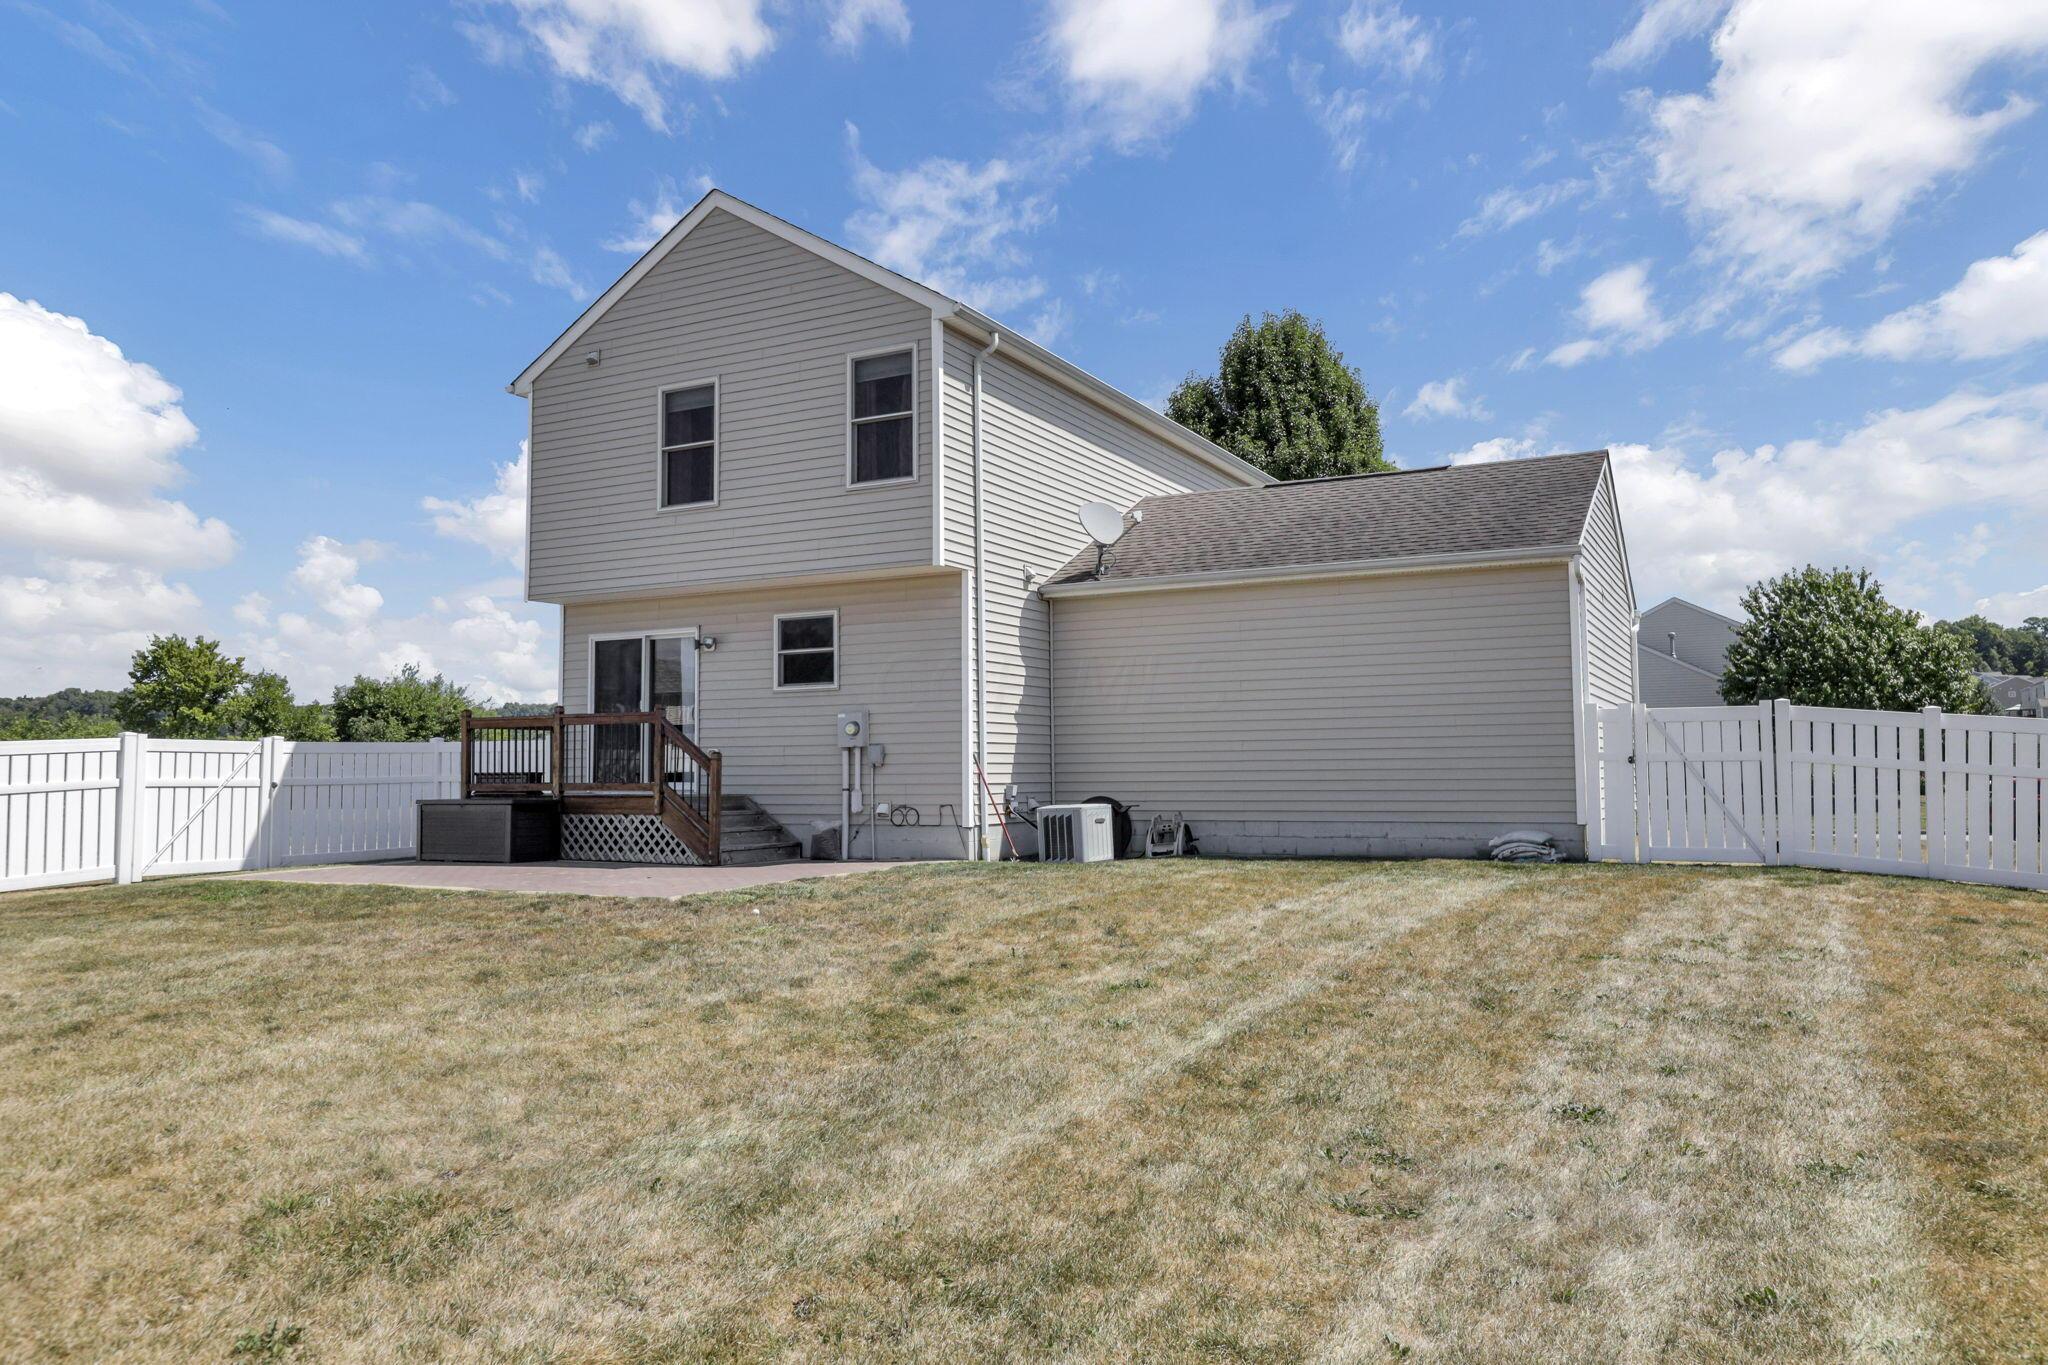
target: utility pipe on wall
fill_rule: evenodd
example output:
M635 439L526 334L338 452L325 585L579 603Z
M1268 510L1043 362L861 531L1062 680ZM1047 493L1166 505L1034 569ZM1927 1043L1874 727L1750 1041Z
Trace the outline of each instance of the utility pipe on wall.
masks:
M990 331L988 345L976 352L972 364L971 424L973 529L975 695L974 760L979 781L976 793L976 860L987 860L992 852L987 830L988 805L986 771L987 702L986 693L986 605L985 582L982 367L984 359L995 354L1001 343L1001 333Z

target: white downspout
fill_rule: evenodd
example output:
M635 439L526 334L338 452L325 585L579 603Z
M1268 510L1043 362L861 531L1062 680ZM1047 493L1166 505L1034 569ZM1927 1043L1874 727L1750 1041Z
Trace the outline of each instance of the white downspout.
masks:
M987 733L984 525L983 428L982 373L983 361L999 349L1001 334L991 331L988 345L976 353L972 365L972 463L974 614L973 627L975 659L975 725L974 744L976 825L976 860L988 860L990 850L987 829L986 737Z

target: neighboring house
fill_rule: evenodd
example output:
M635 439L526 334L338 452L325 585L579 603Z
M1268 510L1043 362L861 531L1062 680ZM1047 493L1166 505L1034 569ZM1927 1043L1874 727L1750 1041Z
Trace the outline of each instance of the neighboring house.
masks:
M1742 623L1675 596L1642 613L1636 639L1642 703L1652 706L1721 706L1720 685L1728 651Z
M843 780L837 713L862 708L887 760L861 777L868 798L895 808L850 841L854 856L999 856L996 806L1109 795L1187 814L1208 852L1478 852L1492 832L1535 825L1581 848L1579 737L1585 700L1626 701L1632 693L1632 593L1605 453L1285 485L968 307L718 191L711 191L512 384L531 404L528 596L562 605L561 697L572 712L665 709L722 758L725 793L751 798L801 840L837 826ZM1098 578L1076 511L1093 500L1145 513ZM1013 813L1010 827L1030 852L1029 823Z
M2029 717L2048 716L2048 678L2041 678L1979 671L1976 675L1984 685L1995 710L2007 714Z

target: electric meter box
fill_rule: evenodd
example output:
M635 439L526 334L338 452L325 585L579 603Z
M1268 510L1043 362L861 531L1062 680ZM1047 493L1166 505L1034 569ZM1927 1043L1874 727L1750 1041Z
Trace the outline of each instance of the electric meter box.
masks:
M840 748L849 749L862 747L867 743L868 714L865 708L854 708L838 713L837 720L838 743Z

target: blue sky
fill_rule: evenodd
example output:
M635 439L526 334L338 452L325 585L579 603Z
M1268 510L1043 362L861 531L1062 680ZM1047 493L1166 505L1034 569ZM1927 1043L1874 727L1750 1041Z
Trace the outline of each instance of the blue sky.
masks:
M523 405L503 385L707 186L715 184L990 310L1139 397L1156 403L1248 313L1296 306L1319 318L1380 401L1388 451L1404 466L1613 446L1642 603L1677 592L1728 610L1746 581L1808 561L1872 566L1899 600L1932 614L2048 615L2048 186L2048 0L1662 0L1579 6L1224 0L1063 0L1005 8L878 0L515 0L329 6L19 0L0 12L0 689L115 684L150 629L202 629L311 692L416 658L502 700L552 691L555 611L520 600Z

